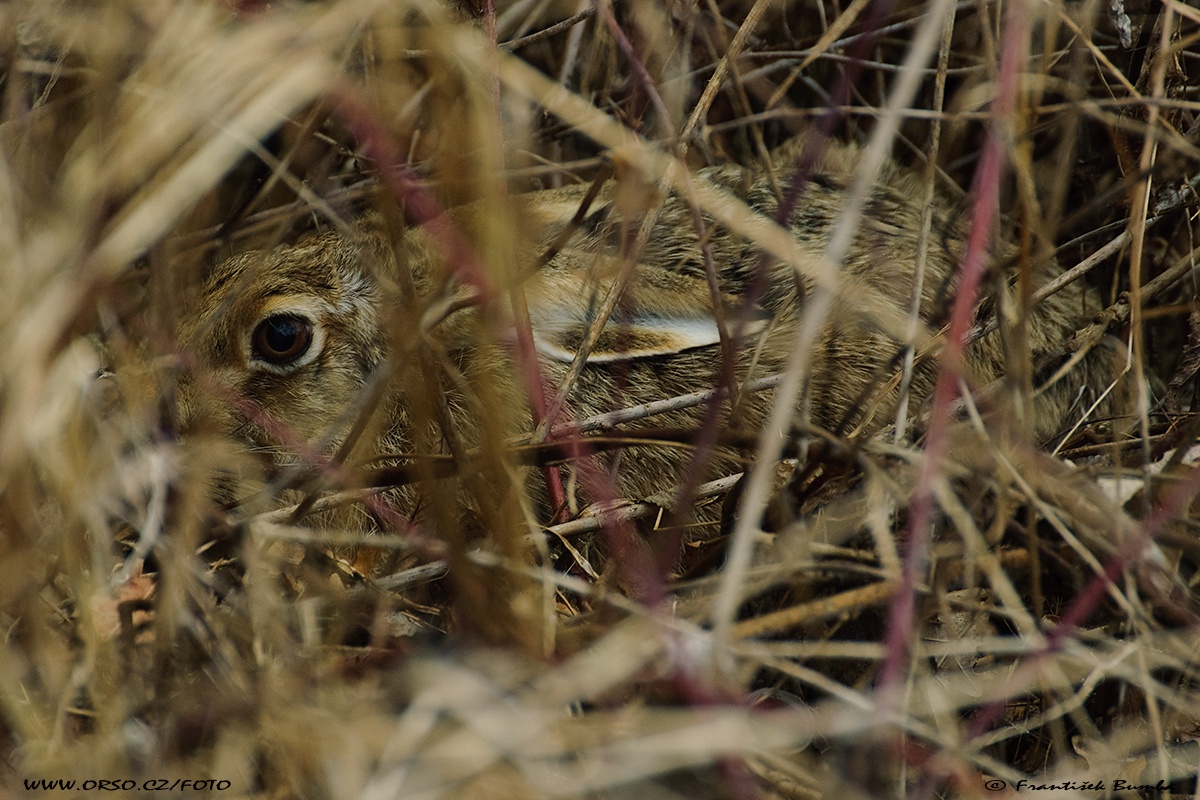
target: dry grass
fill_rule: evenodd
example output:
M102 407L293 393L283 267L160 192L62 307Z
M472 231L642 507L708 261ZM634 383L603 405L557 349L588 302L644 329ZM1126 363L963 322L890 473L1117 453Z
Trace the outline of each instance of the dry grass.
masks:
M997 797L996 782L1157 784L1180 796L1200 793L1200 639L1196 385L1200 332L1193 271L1200 234L1200 13L1178 2L795 3L533 2L453 8L413 0L261 3L11 1L0 6L0 300L4 347L0 349L0 783L21 796L83 796L66 790L26 790L30 779L226 780L214 797ZM1112 336L1133 355L1115 419L1087 416L1046 446L952 410L953 390L908 413L920 441L830 435L745 443L750 478L701 484L698 503L724 503L724 519L681 534L686 519L647 502L547 519L522 502L488 511L485 537L452 530L463 489L436 489L428 526L393 517L375 533L308 525L276 483L239 505L215 503L214 475L245 457L235 441L175 435L173 387L189 361L174 345L175 320L214 258L253 245L270 245L372 205L419 224L422 207L484 202L488 229L470 232L468 267L502 284L517 229L506 193L591 179L610 163L635 199L657 180L685 184L680 166L755 161L800 128L817 124L839 138L872 142L983 220L993 196L1021 254L997 276L1031 299L1030 264L1051 254L1099 290L1108 308L1075 344ZM765 221L702 193L704 209L772 251L780 240ZM304 501L309 512L363 497L329 491ZM969 322L970 302L951 316L951 337ZM1063 789L1061 796L1100 797L1104 791ZM139 788L128 796L178 796Z

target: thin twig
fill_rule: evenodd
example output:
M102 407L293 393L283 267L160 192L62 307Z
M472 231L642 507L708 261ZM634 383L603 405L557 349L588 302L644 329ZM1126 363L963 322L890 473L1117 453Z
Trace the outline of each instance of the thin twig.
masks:
M521 48L558 34L596 15L597 9L592 6L542 30L517 39L499 44L502 49L513 52Z

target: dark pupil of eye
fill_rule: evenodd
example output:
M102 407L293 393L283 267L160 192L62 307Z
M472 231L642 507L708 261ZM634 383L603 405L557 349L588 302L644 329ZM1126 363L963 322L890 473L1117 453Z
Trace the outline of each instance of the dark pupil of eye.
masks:
M293 320L285 320L281 321L269 320L267 326L264 339L269 349L275 352L286 352L292 349L300 335L300 326Z
M312 333L312 324L308 320L292 315L278 315L267 318L258 324L253 336L254 356L269 363L279 365L286 364L296 360L306 353L311 343Z

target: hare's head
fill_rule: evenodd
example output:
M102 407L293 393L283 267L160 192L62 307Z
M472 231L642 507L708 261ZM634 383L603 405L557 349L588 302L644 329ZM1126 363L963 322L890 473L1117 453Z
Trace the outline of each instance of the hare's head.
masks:
M343 437L360 390L384 358L386 343L379 320L379 309L392 257L374 238L365 234L339 235L329 234L308 238L296 246L239 255L217 266L204 285L200 301L180 326L180 344L190 362L190 377L181 387L180 414L183 430L212 426L262 447L293 450L302 445L326 451Z

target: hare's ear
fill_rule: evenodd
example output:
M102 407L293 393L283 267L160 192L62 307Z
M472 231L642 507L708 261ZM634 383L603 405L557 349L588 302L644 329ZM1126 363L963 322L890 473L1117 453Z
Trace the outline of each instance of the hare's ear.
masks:
M717 325L713 317L672 318L638 315L634 315L632 319L610 320L587 356L588 363L606 363L668 355L717 344L720 339ZM588 333L590 325L584 321L551 318L539 315L532 320L535 345L540 354L552 360L569 363L574 360Z
M700 285L701 291L673 291L665 294L661 289L631 293L633 301L610 317L587 356L587 363L599 364L665 356L716 345L720 342L720 334L706 285ZM559 286L557 293L534 292L529 295L529 310L536 350L545 358L566 363L572 362L583 345L595 319L596 310L608 287L581 284L573 287ZM757 316L737 331L743 339L756 335L765 329L768 320L762 316ZM735 317L732 306L728 317Z

